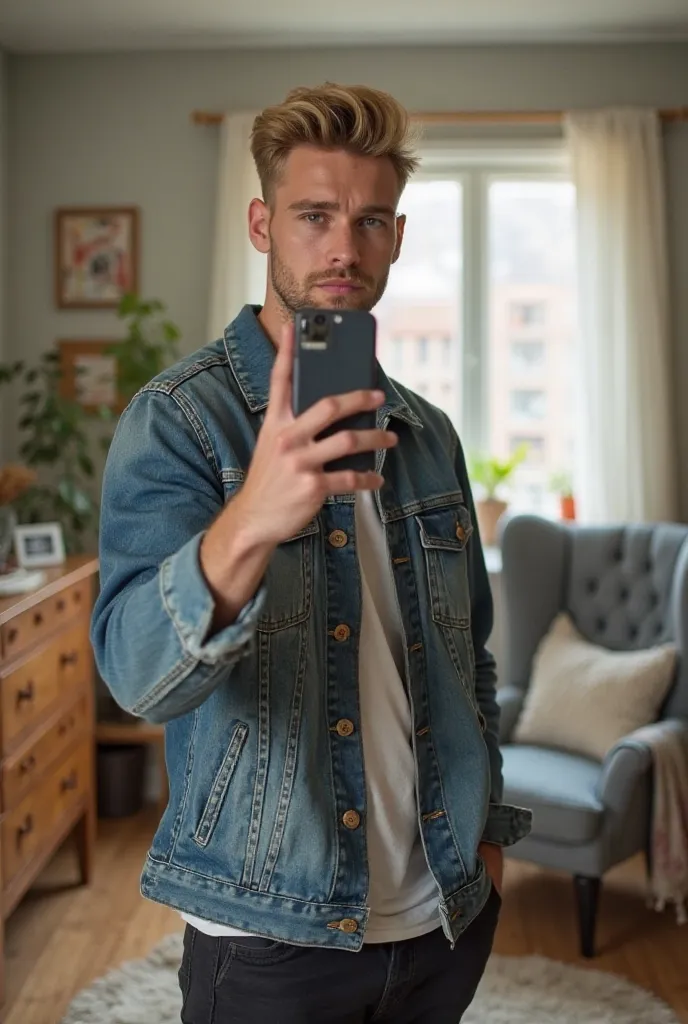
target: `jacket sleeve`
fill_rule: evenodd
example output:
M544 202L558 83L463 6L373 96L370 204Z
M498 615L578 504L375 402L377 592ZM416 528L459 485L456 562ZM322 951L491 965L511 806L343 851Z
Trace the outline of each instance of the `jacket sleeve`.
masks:
M223 487L204 450L210 447L199 420L190 418L172 393L146 389L132 401L120 419L106 462L103 485L100 533L100 591L92 615L91 638L98 670L118 704L132 713L154 722L163 722L191 711L205 700L221 680L226 681L234 666L251 651L264 593L262 586L232 625L210 636L215 604L201 569L198 553L203 534L224 506Z
M493 601L464 454L458 437L454 434L456 471L474 528L467 545L468 573L471 604L471 633L475 659L475 674L474 683L477 703L484 722L484 738L489 755L490 767L490 802L482 840L504 846L512 844L529 834L532 816L530 810L503 804L503 761L499 743L500 709L496 697L497 677L495 659L486 647L493 628Z

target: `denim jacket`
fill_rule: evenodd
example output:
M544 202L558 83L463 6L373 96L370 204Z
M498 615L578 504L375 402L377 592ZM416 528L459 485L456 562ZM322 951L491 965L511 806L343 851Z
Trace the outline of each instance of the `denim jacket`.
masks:
M366 790L360 724L357 662L362 607L352 494L328 498L319 514L276 549L259 590L231 626L211 634L214 604L199 565L199 546L206 528L244 482L266 406L274 353L251 307L247 305L219 340L159 375L133 399L119 421L104 475L100 552L101 590L94 610L91 634L99 671L120 706L152 722L164 723L170 795L140 879L143 896L200 917L291 943L359 950L366 930L369 877L366 844ZM441 924L451 944L481 909L491 883L477 849L481 840L508 846L529 833L530 812L503 804L494 661L484 646L492 628L492 602L461 445L445 414L389 379L379 370L386 397L377 422L398 432L398 447L377 458L385 483L377 497L403 625L420 832L429 867L436 881Z

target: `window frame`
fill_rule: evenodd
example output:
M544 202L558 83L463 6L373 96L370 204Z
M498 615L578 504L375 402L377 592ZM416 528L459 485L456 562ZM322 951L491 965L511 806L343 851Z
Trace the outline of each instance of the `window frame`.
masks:
M462 301L461 335L463 346L455 346L453 367L457 370L461 384L461 437L465 450L485 450L489 444L490 422L489 354L490 321L489 300L490 279L489 256L489 188L496 181L571 181L569 158L563 137L553 139L531 140L458 140L454 142L428 142L421 148L421 166L412 181L455 180L460 184L462 200L462 250L457 288Z

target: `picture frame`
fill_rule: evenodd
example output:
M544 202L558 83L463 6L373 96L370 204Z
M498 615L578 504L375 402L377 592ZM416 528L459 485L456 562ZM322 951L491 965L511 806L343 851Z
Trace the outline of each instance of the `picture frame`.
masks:
M62 526L57 521L45 523L20 525L14 528L13 533L15 552L19 566L24 569L53 566L62 564L66 557Z
M119 390L117 378L117 361L115 356L110 350L119 343L119 339L109 338L96 339L60 339L57 343L59 354L60 378L60 393L63 398L76 402L82 406L87 413L96 414L101 407L108 407L116 416L122 412L126 404Z
M125 294L138 291L139 275L139 208L134 206L104 207L65 207L56 209L54 226L55 244L55 302L59 309L115 309Z

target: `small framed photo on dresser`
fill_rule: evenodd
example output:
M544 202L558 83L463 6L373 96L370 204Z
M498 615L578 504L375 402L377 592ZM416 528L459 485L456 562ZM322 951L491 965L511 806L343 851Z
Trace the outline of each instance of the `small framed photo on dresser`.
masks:
M94 208L61 208L55 211L55 300L58 308L86 309L116 308L124 295L138 292L139 230L139 211L137 207L98 207Z
M65 561L65 549L62 528L59 522L21 525L14 528L14 544L16 557L20 567L24 569L53 566L61 564Z

